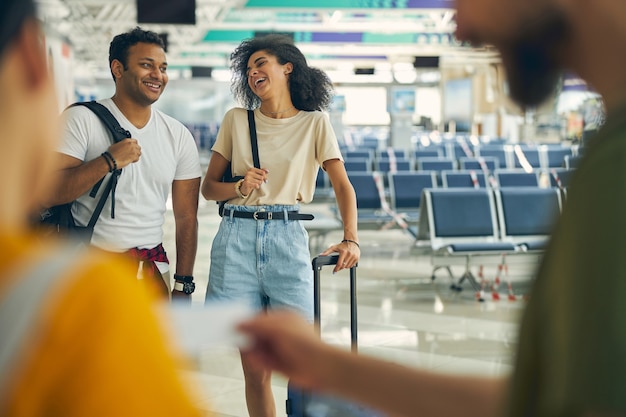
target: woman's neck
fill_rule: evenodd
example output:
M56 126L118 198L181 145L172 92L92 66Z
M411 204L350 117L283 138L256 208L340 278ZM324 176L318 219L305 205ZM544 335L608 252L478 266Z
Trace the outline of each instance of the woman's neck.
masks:
M275 118L286 118L291 117L297 113L298 111L293 104L290 99L286 100L276 101L270 100L262 101L259 109L261 113L268 117Z

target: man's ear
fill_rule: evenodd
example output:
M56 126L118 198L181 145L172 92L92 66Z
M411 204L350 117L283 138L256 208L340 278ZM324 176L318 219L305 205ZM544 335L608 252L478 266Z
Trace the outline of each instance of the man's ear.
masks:
M30 19L22 25L16 38L18 53L24 62L24 66L23 70L27 80L35 88L47 83L49 79L47 60L45 52L45 40L44 35L36 21Z
M123 64L118 60L114 59L111 63L110 69L115 79L121 78L124 68Z

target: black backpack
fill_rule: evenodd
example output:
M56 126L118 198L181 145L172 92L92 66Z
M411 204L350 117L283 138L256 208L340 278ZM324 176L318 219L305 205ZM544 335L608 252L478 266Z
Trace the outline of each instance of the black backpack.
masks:
M73 202L54 206L41 212L38 224L38 228L52 234L66 235L80 240L84 242L89 243L91 239L95 225L100 215L109 194L111 195L111 217L114 218L115 191L119 175L121 174L121 169L114 170L109 179L87 226L78 226L75 222L71 210ZM127 138L131 138L130 132L122 128L116 119L106 107L95 101L87 102L76 102L69 107L80 105L87 107L97 115L110 132L115 143ZM104 179L104 177L95 184L90 193L91 198L95 197Z

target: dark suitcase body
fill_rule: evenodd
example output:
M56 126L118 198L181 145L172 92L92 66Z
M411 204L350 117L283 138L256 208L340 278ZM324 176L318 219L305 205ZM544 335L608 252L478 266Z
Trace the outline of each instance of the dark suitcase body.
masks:
M287 415L295 417L385 417L382 413L348 401L330 396L311 392L301 389L290 382L288 386L288 397L286 403ZM320 275L322 267L336 265L339 255L330 256L318 256L312 260L312 265L314 277L314 317L316 329L320 333ZM353 352L357 353L357 315L356 292L356 265L350 271L350 302L351 336L351 347Z

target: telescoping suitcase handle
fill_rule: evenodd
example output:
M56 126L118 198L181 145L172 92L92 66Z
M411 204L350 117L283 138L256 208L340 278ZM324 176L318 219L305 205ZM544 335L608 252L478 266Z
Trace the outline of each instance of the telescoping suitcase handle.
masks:
M320 318L321 314L320 305L320 274L322 267L327 266L336 265L340 255L329 255L327 256L317 256L312 261L312 266L314 274L314 317L316 328L319 335L320 332ZM358 338L357 323L356 276L356 270L357 264L350 269L350 314L351 336L351 348L354 353L358 351L357 342Z

